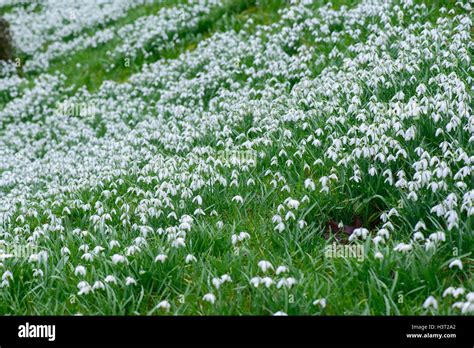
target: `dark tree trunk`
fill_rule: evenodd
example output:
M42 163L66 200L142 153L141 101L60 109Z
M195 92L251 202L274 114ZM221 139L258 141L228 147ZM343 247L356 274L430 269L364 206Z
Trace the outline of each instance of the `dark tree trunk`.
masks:
M12 38L11 36L9 23L4 19L0 17L0 60L11 60L13 57L13 51Z

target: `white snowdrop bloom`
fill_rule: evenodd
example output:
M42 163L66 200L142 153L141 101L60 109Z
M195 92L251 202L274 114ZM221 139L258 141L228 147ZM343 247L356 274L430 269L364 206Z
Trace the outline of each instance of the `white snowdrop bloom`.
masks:
M282 222L281 222L277 224L274 229L279 232L281 232L285 230L285 224Z
M307 225L306 221L302 220L299 220L298 223L298 228L302 229L306 227Z
M97 281L93 284L92 289L93 290L103 290L105 289L105 285L101 281Z
M185 242L184 238L180 237L176 238L176 239L172 241L171 246L175 248L184 247L185 247Z
M280 289L281 287L285 287L290 288L295 284L296 284L296 279L295 279L291 277L287 278L283 278L279 280L277 284L277 288Z
M216 299L215 295L211 293L208 293L203 296L203 301L210 302L208 303L214 304L216 300Z
M264 277L260 279L260 282L267 288L269 288L273 283L274 285L274 282L272 278L268 277Z
M182 222L179 226L180 229L186 231L190 231L191 229L191 224L190 224L186 222Z
M274 313L273 316L288 316L288 314L282 311L278 311Z
M192 202L198 204L198 205L202 205L202 197L199 195L195 197Z
M259 286L261 282L261 278L259 277L254 277L250 279L250 282L252 286L257 287Z
M451 295L455 298L459 297L460 295L464 294L465 291L464 288L458 287L460 288L449 287L444 291L442 296L445 297L449 295Z
M455 302L452 306L452 308L457 309L461 309L463 307L464 303L465 302Z
M92 253L96 255L98 255L103 251L106 249L101 246L97 246L93 249Z
M241 196L237 195L233 197L232 200L233 202L242 203L243 203L243 198Z
M70 252L69 248L65 247L61 248L61 255L69 255L70 253Z
M115 247L120 247L120 243L118 241L114 240L113 240L109 242L109 248L110 250L114 248Z
M417 232L421 230L425 230L427 229L426 227L426 223L425 225L424 221L420 220L420 222L419 220L415 226L414 230Z
M265 260L262 260L258 262L258 267L264 272L265 272L269 269L273 269L273 267L271 263Z
M317 305L321 307L321 308L325 308L327 303L327 302L325 298L321 298L319 299L315 299L317 300L313 301L313 305Z
M286 203L288 208L291 209L298 210L299 206L300 206L300 202L297 200L290 198L289 198Z
M220 278L223 283L228 282L232 282L232 278L227 274L225 274L220 277L222 278Z
M278 275L282 273L288 272L288 268L286 266L280 265L282 266L278 266L276 270L276 275Z
M78 295L85 295L89 294L92 290L92 288L88 283L83 281L84 282L80 282L78 285L79 290Z
M158 254L160 255L156 256L154 262L159 262L164 263L165 261L168 257L167 255L163 254Z
M466 302L462 305L461 310L461 311L463 314L474 313L474 303Z
M40 269L33 269L33 276L36 277L40 278L44 276L44 274L42 270Z
M407 252L412 250L413 246L410 244L400 243L396 245L393 250L395 251L402 252Z
M377 236L380 236L386 239L389 239L390 235L389 231L387 229L383 228L381 229L377 232Z
M222 229L224 225L225 224L221 221L219 221L216 223L216 227L219 229Z
M364 240L367 238L369 232L368 229L364 228L355 228L353 232L349 237L349 241L352 241L358 238L360 238Z
M454 287L448 287L448 288L444 290L446 291L444 291L442 296L445 297L448 295L452 295L455 289Z
M90 253L84 253L81 257L81 259L88 261L92 261L93 259L93 255Z
M308 190L314 191L316 188L315 184L312 179L309 178L305 180L304 185L305 189L310 189Z
M454 298L458 298L457 297L464 294L465 293L465 289L460 287L456 288L458 289L453 290L452 294Z
M212 281L213 286L217 289L219 289L219 288L223 282L222 283L221 279L217 278L213 278Z
M171 307L170 303L168 301L164 300L160 302L159 302L156 307L158 309L162 309L166 311L169 311Z
M423 234L420 232L416 232L415 234L414 232L413 239L414 240L416 241L423 240L425 239Z
M463 268L462 261L459 259L458 259L451 261L449 264L449 268L452 268L457 267L462 270Z
M384 243L385 241L381 236L377 236L373 238L372 241L374 244L374 245L378 246L380 243Z
M77 277L79 275L84 276L86 273L86 268L83 266L80 265L76 267L74 273Z
M194 255L190 254L188 254L185 259L185 263L187 264L189 263L193 263L197 261L196 257Z
M282 222L282 219L280 215L274 215L272 218L272 223L277 224Z
M9 280L7 279L13 280L13 275L11 271L5 271L2 276L2 280Z
M114 254L111 259L114 264L125 263L127 263L127 258L125 256L118 254Z
M429 235L429 239L434 242L444 241L446 240L445 233L440 231L438 232L436 232Z
M107 283L112 283L116 284L117 282L116 278L112 275L107 275L104 280Z
M467 301L471 303L474 303L474 292L469 292L466 296Z
M438 309L438 303L436 299L432 296L429 296L424 302L422 307L426 309L431 307L436 310Z
M131 277L126 277L125 284L127 286L132 285L136 285L137 283L135 279Z
M292 211L288 211L286 215L285 214L285 219L286 221L291 220L289 219L295 220L296 218L293 212Z
M385 259L384 258L383 254L379 251L374 254L374 258L375 258L379 260Z

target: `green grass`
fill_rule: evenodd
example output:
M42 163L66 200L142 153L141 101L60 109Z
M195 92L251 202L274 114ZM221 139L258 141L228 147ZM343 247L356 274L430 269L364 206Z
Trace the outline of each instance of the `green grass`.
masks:
M413 221L396 220L397 240L408 240L412 233L411 227L434 202L434 197L417 202L403 201L399 191L385 184L382 177L364 177L361 185L351 185L344 168L337 172L340 180L327 196L317 191L307 192L303 185L304 179L313 178L315 182L333 165L324 155L326 148L312 148L290 167L279 161L274 169L286 179L275 187L265 173L282 148L292 155L315 128L322 128L330 114L320 111L310 122L309 130L304 130L297 124L288 124L286 128L292 131L292 140L287 140L278 132L270 134L271 144L257 149L266 155L247 171L241 172L237 187L224 187L217 184L203 188L200 193L206 203L206 216L200 218L187 237L187 247L180 249L170 249L164 235L155 234L148 241L147 253L129 257L129 266L113 266L109 257L99 256L87 264L86 277L75 277L72 265L81 264L79 248L84 243L106 246L111 239L120 239L122 246L132 244L139 233L129 227L135 223L140 224L139 216L134 215L129 226L123 228L117 217L109 224L115 227L106 233L99 228L95 231L90 221L91 213L77 208L67 215L62 214L64 206L50 206L55 216L63 216L66 233L51 234L42 240L41 248L51 251L43 278L32 278L32 265L24 261L5 260L5 265L16 274L9 291L0 292L0 313L19 314L98 314L109 315L166 314L154 306L166 298L172 305L170 314L269 315L278 310L297 315L418 315L435 314L419 305L432 293L440 298L443 290L454 283L472 290L474 266L474 222L472 218L462 221L461 226L447 236L448 241L434 252L426 252L420 244L407 254L393 252L394 242L383 247L385 259L375 259L369 241L354 243L365 247L364 261L343 257L329 258L324 255L325 248L334 242L323 237L328 219L342 220L349 224L353 215L360 215L365 227L376 222L385 208L399 205L398 209ZM120 64L122 59L109 61L106 52L119 43L114 41L100 48L77 53L63 62L58 62L51 68L66 75L70 86L85 87L95 92L105 80L125 81L145 64L162 59L174 59L187 50L193 50L203 40L219 31L232 30L254 30L257 24L268 24L280 19L276 11L286 3L275 0L258 7L253 1L234 1L207 16L196 31L179 33L182 45L155 50L150 46L151 58L138 56L129 69ZM275 232L271 220L279 205L289 194L280 190L285 183L291 188L293 197L310 196L312 204L301 204L308 227L299 230L294 223L282 233ZM126 192L132 187L151 191L156 183L148 184L130 174L119 187L108 182L99 190L84 190L77 192L77 197L92 204L101 201L107 210L120 207L113 199L104 199L102 191L117 189L115 197L126 196L132 209L139 205L141 196ZM261 260L270 260L275 267L282 264L289 268L288 276L295 277L299 284L289 289L255 288L248 286L251 276L263 275L256 264ZM327 42L315 43L310 33L303 33L297 44L315 48L313 61L307 65L315 78L322 70L337 66L341 61L327 59L332 47ZM138 281L138 286L106 286L106 290L85 296L69 295L77 292L76 284L82 279L91 283L108 273L118 275L121 281L130 274ZM430 148L439 151L439 141L428 136L433 133L429 120L415 122L411 120ZM237 144L242 144L236 137L254 126L252 116L245 116L230 137ZM231 234L247 231L252 237L236 250L231 243ZM228 273L234 282L224 284L217 290L211 285L211 278ZM438 16L439 6L452 6L452 2L436 1L424 19L430 20ZM48 213L27 219L31 230L48 222ZM196 138L193 144L218 148L215 137ZM162 216L149 222L155 229L172 224L172 219ZM447 266L451 259L463 258L464 270L449 270ZM459 314L444 299L437 314ZM215 306L202 302L202 295L211 291L218 297ZM391 89L378 89L378 99L390 100L396 91ZM192 173L197 169L188 164L186 154L183 150L181 164L183 172ZM195 210L198 206L189 200L176 212L183 213ZM325 158L322 166L304 170L304 162L311 163L318 158ZM234 168L222 167L219 174L231 182ZM152 261L159 252L167 252L168 258L163 264ZM255 82L255 89L261 89L269 83L270 75ZM183 265L184 256L191 253L198 259L197 263ZM348 38L338 48L349 56L348 47L355 43ZM66 243L72 251L68 259L60 255L59 250ZM368 104L373 93L367 85L361 103ZM244 199L244 204L239 208L230 200L239 193ZM324 309L311 303L318 298L326 298L328 304ZM159 142L146 145L160 154L165 152ZM397 163L397 170L413 171L409 163ZM282 94L289 94L299 81L296 77ZM372 163L361 160L359 165L365 173ZM89 232L86 237L71 233L76 228ZM425 221L434 232L439 226L437 221ZM254 20L253 28L242 29L250 17ZM180 196L171 199L174 206L180 207ZM248 178L255 178L255 186L245 185ZM297 55L296 50L286 46L288 55ZM399 81L409 79L401 73L395 77ZM220 230L215 227L219 220L225 224ZM117 66L109 72L105 70L111 63ZM341 130L347 129L351 124L341 124ZM212 210L219 212L217 217L209 215ZM361 41L368 40L363 31ZM422 66L430 63L421 59Z

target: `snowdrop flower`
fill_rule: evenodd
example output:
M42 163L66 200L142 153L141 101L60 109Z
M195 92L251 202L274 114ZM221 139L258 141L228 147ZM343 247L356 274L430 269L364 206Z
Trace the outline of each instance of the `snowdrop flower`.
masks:
M84 253L81 257L81 259L83 259L87 261L92 261L93 259L93 255L90 253Z
M285 266L278 266L276 270L276 275L278 275L285 272L288 272L288 268Z
M103 290L105 289L105 285L100 281L97 281L93 284L92 289L93 290Z
M383 254L379 251L374 254L374 258L378 259L379 260L383 260L384 257Z
M225 274L221 276L221 279L222 283L227 282L232 282L232 278L227 274Z
M428 309L426 308L434 307L432 308L436 310L438 309L438 305L437 301L433 296L429 296L425 301L423 304L423 308Z
M474 304L469 302L465 302L462 307L461 310L462 313L464 314L473 313L474 311Z
M70 250L66 247L63 247L61 250L61 255L68 255L70 254Z
M238 196L234 196L232 199L233 202L242 203L243 203L243 198L241 196L237 195Z
M86 295L91 292L92 288L87 282L83 281L78 284L78 286L79 290L78 295Z
M212 284L217 288L215 289L219 289L219 288L222 283L221 279L217 278L213 278L212 280Z
M185 259L185 262L186 264L195 262L197 261L196 257L191 254L188 254Z
M296 285L296 281L294 278L290 277L291 278L283 278L279 280L277 284L277 288L279 289L284 286L285 287L291 288L295 283Z
M279 232L282 232L285 228L285 224L282 222L280 222L280 223L276 225L274 229Z
M440 231L441 232L438 232L430 234L429 239L433 241L433 242L444 241L446 240L445 233Z
M76 267L74 273L77 277L79 275L84 276L86 273L86 268L83 266L80 265Z
M127 277L125 283L126 286L132 285L136 285L137 283L135 279L131 277Z
M165 263L163 262L167 259L167 255L163 254L159 254L158 257L157 255L154 261L157 262L158 262Z
M210 293L203 295L203 301L210 302L208 303L214 304L216 300L216 298L214 294Z
M288 199L287 204L288 208L297 210L299 208L300 204L301 203L297 200L293 199L289 198L291 199Z
M216 227L219 229L222 229L224 225L225 224L221 221L219 221L216 223Z
M461 271L463 268L463 267L462 263L460 259L456 259L456 260L451 261L449 265L449 267L450 269L454 267L458 267Z
M232 244L237 244L237 243L245 240L246 239L250 239L250 235L246 232L240 232L238 235L234 234L232 236Z
M117 254L114 254L111 259L114 264L125 263L127 263L127 260L125 256Z
M307 225L306 221L302 220L299 220L298 223L298 227L301 229L305 228Z
M411 244L399 243L394 247L394 251L402 252L406 252L411 251L413 247L412 246Z
M282 311L279 311L275 313L274 312L273 316L288 316L288 314Z
M185 246L185 242L184 238L180 237L179 237L174 240L173 241L171 244L172 247L176 248L183 247Z
M40 269L33 269L33 276L36 277L43 277L44 275L43 271Z
M107 283L112 283L116 284L117 282L116 278L112 275L109 275L105 277L104 281Z
M165 311L169 311L171 307L170 303L168 301L164 300L164 301L159 302L156 307L158 309L164 309Z
M469 292L466 296L467 301L471 303L474 303L474 292Z
M264 272L265 272L269 269L273 269L273 267L271 263L267 261L263 260L258 262L258 267Z
M353 232L349 237L349 241L353 241L355 239L359 237L364 240L366 239L369 232L366 228L355 228Z
M449 295L451 295L455 298L456 298L461 295L464 294L465 290L462 288L457 288L457 289L453 287L449 287L444 291L442 296L445 297Z
M273 279L272 279L269 277L264 277L260 279L261 283L264 284L265 287L268 288L274 283Z
M373 238L372 241L376 247L377 246L381 243L384 243L384 239L381 236L377 236Z
M9 280L7 279L13 280L13 275L11 271L5 271L2 276L2 280Z
M120 243L118 241L114 240L113 240L109 242L109 248L110 250L114 248L115 247L120 247Z
M252 286L257 287L260 285L261 281L260 277L254 277L250 279L250 282Z
M318 305L322 308L325 308L327 303L325 298L321 298L316 300L313 302L313 305Z
M308 190L314 191L316 187L314 181L309 178L305 180L304 185L305 189L310 189Z

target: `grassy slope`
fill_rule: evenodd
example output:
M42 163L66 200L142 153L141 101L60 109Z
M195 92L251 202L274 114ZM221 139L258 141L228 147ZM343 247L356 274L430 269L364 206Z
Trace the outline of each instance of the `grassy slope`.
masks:
M377 191L343 192L326 197L312 192L319 205L317 212L328 211L327 216L318 215L308 219L313 224L303 231L295 229L290 233L275 233L270 222L276 203L286 196L271 187L263 175L269 164L268 159L276 155L281 148L275 136L273 145L264 149L267 161L261 162L247 174L258 179L255 187L249 188L244 185L230 189L207 190L201 194L208 205L223 214L225 226L220 232L214 227L218 218L205 217L187 238L192 241L186 250L171 251L165 264L154 263L151 257L134 258L130 265L144 292L128 288L107 291L94 297L69 298L68 294L76 291L77 278L65 279L61 267L66 267L59 258L53 260L55 267L49 270L55 275L33 289L29 283L31 275L25 272L24 278L15 279L16 295L1 300L0 312L42 314L71 314L79 312L86 314L161 314L151 310L159 300L168 299L173 305L172 312L178 314L270 314L277 308L291 314L419 314L426 313L419 306L428 295L456 282L472 288L472 259L463 272L446 272L446 260L450 258L453 245L457 246L460 255L466 255L474 249L474 240L469 232L472 228L472 220L465 225L466 231L447 243L435 254L427 254L422 250L416 250L409 256L392 253L381 262L370 257L362 263L354 259L324 258L324 246L332 242L322 239L320 233L328 217L346 218L358 207L368 203L369 209L359 211L365 221L369 220L371 212L380 205L387 207L398 200L387 192L377 201ZM262 259L271 260L274 265L285 264L290 267L290 275L300 280L305 277L302 286L277 291L264 288L238 288L236 284L248 284L248 275L261 274L256 263ZM202 294L208 292L210 277L228 272L234 281L219 290L216 305L212 306L200 301ZM233 254L230 242L230 234L247 230L253 237L245 249L241 249L238 257ZM304 191L296 167L291 173L282 165L279 171L284 172L289 185L295 189L294 196L301 196ZM239 23L251 15L257 18L271 17L271 12L253 8L233 18ZM87 65L90 73L98 77L96 82L76 81L94 87L105 78L100 67ZM230 206L232 196L241 193L246 202L241 210ZM79 215L71 218L70 224L88 229L87 217ZM329 306L324 310L312 305L312 299L326 296ZM199 258L198 263L182 266L182 260L188 252ZM223 29L217 25L194 36L189 42L192 48L196 38L201 38L218 28ZM296 150L296 144L308 134L295 128L294 137L295 147L286 150ZM128 77L131 71L119 68L114 75L118 80ZM98 199L100 192L82 192L92 202ZM96 244L103 244L113 236L96 235ZM137 184L137 178L131 177L121 190L125 191L130 183ZM103 269L111 266L98 260L93 264ZM48 248L59 247L59 240L51 240ZM329 53L330 47L319 47L320 52ZM308 153L307 157L320 157L319 153ZM161 242L157 236L154 248L159 248ZM77 243L72 236L66 235L72 244ZM163 56L163 52L157 52L153 59ZM322 67L313 66L316 75ZM171 51L169 59L180 53ZM442 312L449 313L450 308L441 308ZM74 72L75 60L69 67ZM184 304L180 300L180 295L185 295ZM87 58L78 56L78 62ZM368 188L377 187L373 182ZM74 259L80 255L70 255Z

